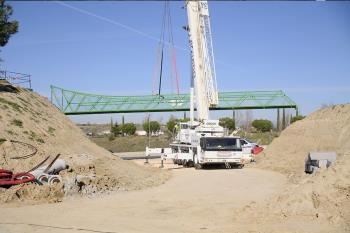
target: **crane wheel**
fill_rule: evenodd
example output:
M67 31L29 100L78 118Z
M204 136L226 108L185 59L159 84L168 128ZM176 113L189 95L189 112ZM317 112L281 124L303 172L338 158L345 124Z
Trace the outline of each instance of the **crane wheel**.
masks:
M194 164L195 169L200 170L198 169L202 169L202 165L198 163L196 164Z
M196 169L202 169L202 165L199 163L198 158L196 153L194 156L193 154L193 164L195 168Z

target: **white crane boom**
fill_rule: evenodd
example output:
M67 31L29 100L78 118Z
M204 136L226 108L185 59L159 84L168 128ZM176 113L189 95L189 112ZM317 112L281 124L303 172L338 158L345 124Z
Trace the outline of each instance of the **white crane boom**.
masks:
M227 136L227 132L220 125L218 120L213 120L209 119L209 108L218 104L218 94L216 81L214 60L208 9L208 5L207 1L186 0L186 4L188 17L188 26L189 40L191 48L192 62L192 74L195 91L195 100L197 109L198 121L193 121L194 97L194 90L191 84L191 109L190 114L191 122L180 122L175 129L177 133L175 139L170 145L171 152L165 152L164 148L160 150L162 155L162 161L165 159L173 159L174 164L193 166L198 169L211 164L224 164L227 169L233 166L244 167L244 162L242 149L239 136ZM146 156L153 154L156 149L146 148Z
M209 107L214 106L218 104L218 94L217 89L215 68L210 24L208 6L208 1L186 1L188 20L189 25L188 26L189 39L191 48L192 62L192 68L196 99L195 97L197 112L197 116L200 121L209 119Z

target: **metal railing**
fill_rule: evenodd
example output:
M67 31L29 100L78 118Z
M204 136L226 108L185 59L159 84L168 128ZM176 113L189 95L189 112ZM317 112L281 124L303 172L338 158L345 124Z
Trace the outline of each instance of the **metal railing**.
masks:
M14 85L16 85L31 89L32 89L31 76L32 75L15 72L3 70L0 70L0 80L5 80Z
M99 95L67 90L55 86L51 86L51 102L64 113L67 115L92 114L117 113L146 112L160 112L183 111L189 111L190 105L190 94L170 95L171 94L163 95L117 96ZM219 93L219 105L214 107L210 110L229 110L252 109L263 109L292 108L297 110L297 104L282 91L251 91L229 92L223 92Z

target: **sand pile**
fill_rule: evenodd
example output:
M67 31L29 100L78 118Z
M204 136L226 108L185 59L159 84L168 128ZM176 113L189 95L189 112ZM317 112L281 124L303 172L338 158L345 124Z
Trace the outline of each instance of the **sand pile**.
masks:
M92 195L119 190L135 190L163 183L168 178L168 174L156 169L140 167L131 162L118 159L109 152L93 143L83 134L81 130L45 98L33 92L22 89L16 89L3 82L0 85L0 169L8 169L16 172L27 171L49 155L53 158L58 152L70 167L66 170L61 172L65 185L41 186L33 184L18 185L8 189L0 188L0 202L6 202L20 200L32 200L36 202L53 202L62 200L63 196L79 193L80 194ZM11 143L10 140L14 140L27 143L34 146L39 151L33 156L26 159L10 159L33 152L33 148L16 143Z
M303 120L295 123L282 132L279 138L275 139L259 160L257 166L266 169L277 171L287 175L289 178L289 184L282 193L264 203L259 204L253 203L238 211L241 217L246 216L265 226L270 226L269 230L260 228L259 230L272 232L281 225L290 227L284 232L314 232L314 229L324 228L324 232L350 232L350 104L346 104L322 109L312 114ZM311 175L304 174L304 159L309 151L336 151L338 155L336 163L326 170L319 171Z
M304 175L304 159L310 151L336 151L339 157L342 157L345 153L350 152L350 104L338 105L319 110L302 120L294 123L282 132L280 136L273 141L260 157L259 167L271 169L296 178Z

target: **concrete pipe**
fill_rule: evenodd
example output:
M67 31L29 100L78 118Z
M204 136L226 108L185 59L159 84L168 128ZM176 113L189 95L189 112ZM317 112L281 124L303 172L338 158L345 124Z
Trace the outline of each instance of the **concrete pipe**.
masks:
M49 175L48 178L48 184L51 185L57 183L61 183L62 181L62 180L61 176L57 175Z
M40 176L36 178L39 182L43 184L48 183L49 179L48 175L46 174L41 174Z
M47 172L49 174L56 174L62 170L66 169L67 167L66 163L65 161L61 159L57 159L53 164L51 167ZM30 172L38 181L39 179L39 177L44 174L44 172L47 167L47 165L40 167L35 170Z

